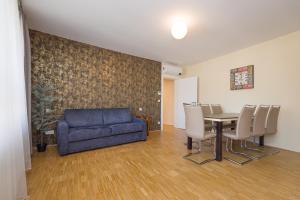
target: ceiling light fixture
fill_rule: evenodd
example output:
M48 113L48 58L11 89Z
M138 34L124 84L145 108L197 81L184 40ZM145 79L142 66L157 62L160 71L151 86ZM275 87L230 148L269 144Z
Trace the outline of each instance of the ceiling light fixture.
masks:
M174 20L172 25L171 32L171 33L174 38L180 40L178 39L183 39L186 35L188 31L187 25L185 21L182 19L176 19L178 20Z

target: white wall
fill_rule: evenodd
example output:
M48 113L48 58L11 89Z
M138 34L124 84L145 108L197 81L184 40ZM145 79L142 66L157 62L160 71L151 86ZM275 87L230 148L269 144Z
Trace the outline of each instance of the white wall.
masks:
M199 98L202 103L219 103L223 105L226 112L239 112L241 108L244 104L277 104L282 106L281 112L279 118L279 130L277 135L266 137L266 144L273 146L300 152L300 30L285 36L256 45L249 48L243 49L224 56L209 60L209 61L190 66L184 67L184 76L199 76ZM238 67L254 64L254 89L230 91L230 69Z
M163 114L164 112L163 119L163 123L169 125L174 125L174 80L172 80L164 79L164 85L163 102Z

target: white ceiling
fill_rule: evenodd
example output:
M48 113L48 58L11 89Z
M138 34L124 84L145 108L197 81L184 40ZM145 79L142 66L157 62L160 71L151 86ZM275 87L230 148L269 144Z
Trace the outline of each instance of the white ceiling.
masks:
M23 6L28 20L29 26L33 29L101 47L146 58L183 65L192 64L212 58L274 38L300 29L300 0L23 0ZM189 34L182 40L176 40L172 38L170 31L172 19L177 16L184 17L189 23Z

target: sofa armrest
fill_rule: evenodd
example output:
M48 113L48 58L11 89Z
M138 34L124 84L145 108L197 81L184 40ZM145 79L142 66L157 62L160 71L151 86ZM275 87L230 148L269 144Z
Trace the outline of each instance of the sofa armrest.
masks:
M58 148L60 155L64 155L68 154L68 140L69 126L67 122L63 119L59 119L57 123L57 140Z
M147 133L147 128L145 120L139 118L133 117L133 122L135 123L139 123L143 125L143 132Z

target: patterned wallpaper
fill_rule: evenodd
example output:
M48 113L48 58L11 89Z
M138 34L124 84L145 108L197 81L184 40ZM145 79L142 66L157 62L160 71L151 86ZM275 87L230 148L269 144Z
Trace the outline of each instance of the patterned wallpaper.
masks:
M32 58L32 86L40 83L45 84L49 84L56 88L55 96L61 97L61 101L55 103L54 108L56 115L62 115L65 108L101 108L124 107L130 107L133 114L138 112L139 107L142 107L144 113L151 115L153 117L152 130L161 129L159 124L161 108L158 99L162 98L157 94L161 89L161 63L154 61L104 49L40 32L32 30L30 31ZM50 138L51 143L55 143L55 138Z

